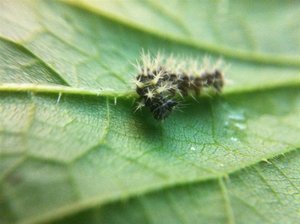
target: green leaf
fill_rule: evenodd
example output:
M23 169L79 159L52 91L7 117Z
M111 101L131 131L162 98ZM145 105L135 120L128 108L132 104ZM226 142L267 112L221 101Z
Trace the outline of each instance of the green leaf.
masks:
M300 107L300 67L299 20L300 4L295 1L188 1L171 4L155 1L12 1L0 2L0 223L7 223L297 223L299 219L300 199L300 153L299 123ZM227 84L222 95L218 97L201 97L196 101L188 99L182 112L176 111L163 123L156 122L147 110L135 113L133 104L136 97L133 82L136 71L131 63L138 59L142 48L154 53L160 50L168 54L183 55L201 58L205 55L211 56L212 60L222 57L230 67L226 73Z

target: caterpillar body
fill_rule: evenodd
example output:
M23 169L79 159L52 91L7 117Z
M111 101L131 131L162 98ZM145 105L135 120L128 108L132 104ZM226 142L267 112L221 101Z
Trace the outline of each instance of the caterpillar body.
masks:
M220 61L210 68L210 64L208 60L204 58L204 63L201 68L196 60L188 60L176 59L172 56L166 58L159 53L153 57L148 53L142 53L141 60L137 64L138 74L135 81L136 87L136 91L139 96L137 110L145 106L145 107L149 108L155 119L159 120L163 120L169 116L179 103L178 96L184 97L190 94L199 96L204 88L211 88L220 93L224 85L224 75L220 69Z

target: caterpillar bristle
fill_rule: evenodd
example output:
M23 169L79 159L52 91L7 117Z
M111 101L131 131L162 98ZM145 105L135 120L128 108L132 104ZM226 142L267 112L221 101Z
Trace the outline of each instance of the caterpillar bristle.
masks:
M145 106L149 108L155 119L159 120L163 120L168 117L171 113L179 104L177 97L192 96L193 98L200 95L203 89L207 88L211 88L220 93L224 85L224 75L221 69L223 62L219 59L215 65L211 65L211 61L208 57L204 57L202 65L200 67L198 60L192 59L177 59L172 55L165 57L160 53L153 57L148 53L142 51L141 58L136 64L135 66L138 71L135 82L136 86L136 92L140 97L138 101L137 110L138 110Z

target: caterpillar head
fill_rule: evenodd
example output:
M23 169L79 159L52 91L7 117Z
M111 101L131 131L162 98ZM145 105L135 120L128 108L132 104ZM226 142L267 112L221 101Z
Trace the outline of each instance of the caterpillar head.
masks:
M173 110L178 103L174 100L173 99L169 99L162 97L158 97L160 98L157 98L148 103L151 113L152 111L153 117L157 120L163 120L167 118Z

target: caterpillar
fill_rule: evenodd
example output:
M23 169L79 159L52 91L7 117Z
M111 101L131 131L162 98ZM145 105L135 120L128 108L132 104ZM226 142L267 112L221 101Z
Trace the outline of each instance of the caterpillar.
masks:
M219 67L221 65L220 61L210 68L210 64L207 58L204 59L204 64L200 67L197 61L192 59L187 59L185 60L171 56L167 57L163 56L159 53L152 57L149 52L147 53L142 52L140 61L137 62L136 66L138 73L135 80L136 91L139 96L137 106L137 110L147 106L156 120L163 120L167 118L179 103L178 96L184 97L188 95L199 96L204 88L212 88L218 93L220 93L224 85L224 75Z

